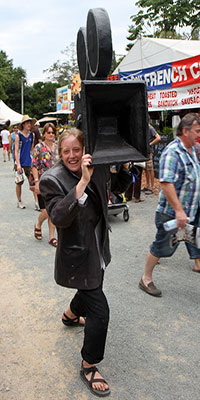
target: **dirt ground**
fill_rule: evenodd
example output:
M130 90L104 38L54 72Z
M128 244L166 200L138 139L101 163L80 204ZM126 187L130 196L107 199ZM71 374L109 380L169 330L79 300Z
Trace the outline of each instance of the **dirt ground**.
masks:
M199 274L192 273L193 261L189 259L183 243L172 258L161 260L154 273L155 283L163 292L163 297L157 298L149 296L138 288L138 283L143 273L147 251L155 235L154 215L157 204L158 180L155 179L155 195L142 195L145 201L136 204L133 200L128 203L130 217L128 222L124 221L122 214L108 218L113 232L110 235L112 260L105 274L104 287L110 308L110 318L105 357L99 368L107 380L111 389L110 400L199 400L199 377L198 368L200 356L199 339ZM44 239L40 242L34 238L33 231L38 214L34 209L33 195L28 189L27 181L23 186L23 200L27 208L23 210L17 209L12 163L2 163L2 153L0 148L0 180L1 184L0 199L0 270L1 274L0 285L1 300L0 309L0 400L96 400L79 378L81 359L80 351L83 339L83 329L79 327L75 329L65 327L61 321L61 317L75 291L57 286L54 280L54 265L55 249L48 244L48 228L45 222L42 231Z
M160 188L160 184L159 179L155 178L154 179L154 194L157 195L159 194ZM142 183L141 187L147 186L146 185L145 173L143 171L142 178Z

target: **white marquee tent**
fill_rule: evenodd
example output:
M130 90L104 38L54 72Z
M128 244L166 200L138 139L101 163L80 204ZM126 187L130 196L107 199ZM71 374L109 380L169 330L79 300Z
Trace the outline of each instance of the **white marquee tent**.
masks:
M142 38L136 40L134 45L129 52L124 58L117 68L114 72L115 75L119 72L132 71L142 68L142 69L152 67L157 65L180 60L195 56L200 54L200 41L196 40L184 40L162 39L142 37Z
M159 39L155 38L141 38L137 40L132 48L119 65L113 74L118 74L120 80L135 80L139 79L146 82L148 95L148 111L176 110L196 108L200 108L200 41L186 40Z
M9 120L11 121L11 125L17 124L21 122L23 115L19 113L18 113L10 108L1 100L0 101L0 122L1 124Z

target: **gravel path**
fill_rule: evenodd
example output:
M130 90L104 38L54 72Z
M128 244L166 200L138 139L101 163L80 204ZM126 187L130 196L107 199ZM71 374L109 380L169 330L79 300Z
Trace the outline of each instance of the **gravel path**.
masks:
M154 298L139 290L138 283L143 271L146 253L155 233L154 214L157 202L157 195L145 196L144 203L129 202L130 216L129 222L124 222L121 214L116 217L109 217L112 228L111 240L112 260L105 277L105 289L111 309L111 314L105 358L100 367L111 388L110 400L199 400L199 379L198 375L200 354L199 338L199 293L200 275L191 272L193 263L189 259L184 245L181 245L174 256L168 259L162 259L154 274L154 281L163 291L163 298ZM0 334L0 400L89 400L94 398L79 378L80 352L83 336L82 328L66 328L61 322L61 315L73 295L74 291L57 286L53 278L53 269L55 250L48 243L47 224L44 225L42 243L33 238L33 227L38 214L33 208L33 197L26 182L23 188L23 200L28 207L24 210L17 209L12 162L3 163L2 149L0 149L0 179L1 183L0 202L0 266L1 270L0 291L1 295L0 312L1 317Z

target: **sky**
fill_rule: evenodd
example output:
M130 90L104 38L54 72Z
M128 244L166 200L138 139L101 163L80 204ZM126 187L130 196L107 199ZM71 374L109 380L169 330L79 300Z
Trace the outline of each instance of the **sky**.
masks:
M1 16L0 31L0 49L6 52L8 58L13 60L14 67L22 67L26 72L29 85L39 81L45 81L47 76L42 72L58 60L64 61L64 56L60 53L73 42L76 43L77 33L80 27L85 27L89 9L100 7L106 9L110 19L112 35L113 48L117 55L126 55L125 49L128 42L126 38L128 34L128 27L131 23L130 16L138 11L134 4L135 0L39 0L0 0L0 12Z

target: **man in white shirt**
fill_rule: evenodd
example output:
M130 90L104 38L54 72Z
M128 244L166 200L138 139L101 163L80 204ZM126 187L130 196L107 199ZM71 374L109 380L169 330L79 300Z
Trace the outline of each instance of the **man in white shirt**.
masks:
M1 132L0 134L2 138L3 152L4 163L5 161L6 163L6 149L7 151L8 159L10 162L10 133L6 128L5 130L6 126Z

